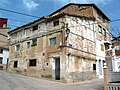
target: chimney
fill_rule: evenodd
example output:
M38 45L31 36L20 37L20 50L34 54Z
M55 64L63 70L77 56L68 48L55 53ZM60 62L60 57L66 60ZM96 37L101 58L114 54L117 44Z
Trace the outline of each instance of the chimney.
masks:
M7 19L5 18L0 18L0 28L6 28L7 26Z

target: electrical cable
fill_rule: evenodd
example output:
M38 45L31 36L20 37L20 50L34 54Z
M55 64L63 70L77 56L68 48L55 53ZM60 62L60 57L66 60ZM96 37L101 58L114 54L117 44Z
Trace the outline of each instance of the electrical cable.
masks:
M0 8L0 10L9 12L18 14L31 17L37 18L41 18L40 17L28 14L20 12L10 10L6 9Z

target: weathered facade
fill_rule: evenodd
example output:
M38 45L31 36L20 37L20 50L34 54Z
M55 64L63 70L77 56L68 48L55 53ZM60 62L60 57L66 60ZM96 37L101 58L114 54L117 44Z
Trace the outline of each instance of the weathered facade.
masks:
M30 75L31 76L47 78L55 80L59 80L67 82L73 82L83 80L96 78L96 73L98 66L96 66L96 62L97 58L99 60L100 55L101 55L103 59L101 60L105 60L105 48L104 41L110 41L109 30L109 19L96 5L92 4L74 4L72 3L65 6L53 13L46 17L43 17L31 23L29 23L20 27L19 27L14 30L9 32L10 40L10 56L9 67L9 71L16 71L26 75ZM102 49L101 51L101 47L102 45ZM102 70L102 66L101 64L101 68Z
M111 49L112 55L112 63L113 71L116 72L120 72L120 36L115 38L111 41L112 43L112 51Z
M7 24L7 19L4 18L0 18L0 69L7 69L7 64L9 57L9 47L8 36L8 32L11 30L7 27L6 22Z

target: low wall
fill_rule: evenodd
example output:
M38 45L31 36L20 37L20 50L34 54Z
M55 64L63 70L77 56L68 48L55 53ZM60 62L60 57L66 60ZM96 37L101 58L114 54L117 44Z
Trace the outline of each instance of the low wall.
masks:
M6 64L0 64L0 70L6 70Z
M120 72L108 72L108 83L111 82L120 82Z

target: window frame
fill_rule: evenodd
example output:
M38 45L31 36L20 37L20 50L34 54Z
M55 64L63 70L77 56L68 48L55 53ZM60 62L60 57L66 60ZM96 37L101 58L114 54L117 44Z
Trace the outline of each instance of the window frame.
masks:
M55 20L54 22L53 20L53 27L60 25L59 24L59 20Z
M93 63L93 70L96 71L96 65L97 64Z
M3 57L0 57L0 64L3 64Z
M20 44L18 44L15 46L16 48L15 47L16 51L20 51ZM19 45L19 49L18 47Z
M22 32L22 36L23 38L26 37L26 30L23 30Z
M0 54L3 54L3 49L0 49Z
M30 46L36 46L37 44L37 38L33 38L35 39L32 39L32 45Z
M107 31L104 27L103 29L104 33L104 36L107 36Z
M26 42L26 48L29 49L31 45L30 46L31 43L30 42ZM28 46L29 44L29 48Z
M33 67L37 66L37 59L29 59L29 67ZM33 63L33 61L34 61L34 62Z
M14 63L13 67L16 68L18 67L18 61L14 61Z
M98 29L99 33L103 34L102 33L102 26L100 25L98 25Z
M104 48L106 47L102 44L100 44L101 48L101 52L102 51L106 50Z
M32 27L32 31L34 31L38 30L38 24L33 26Z
M57 41L57 38L55 37L53 37L49 39L49 45L51 46L56 45ZM55 40L54 43L52 43L53 41L51 40Z

